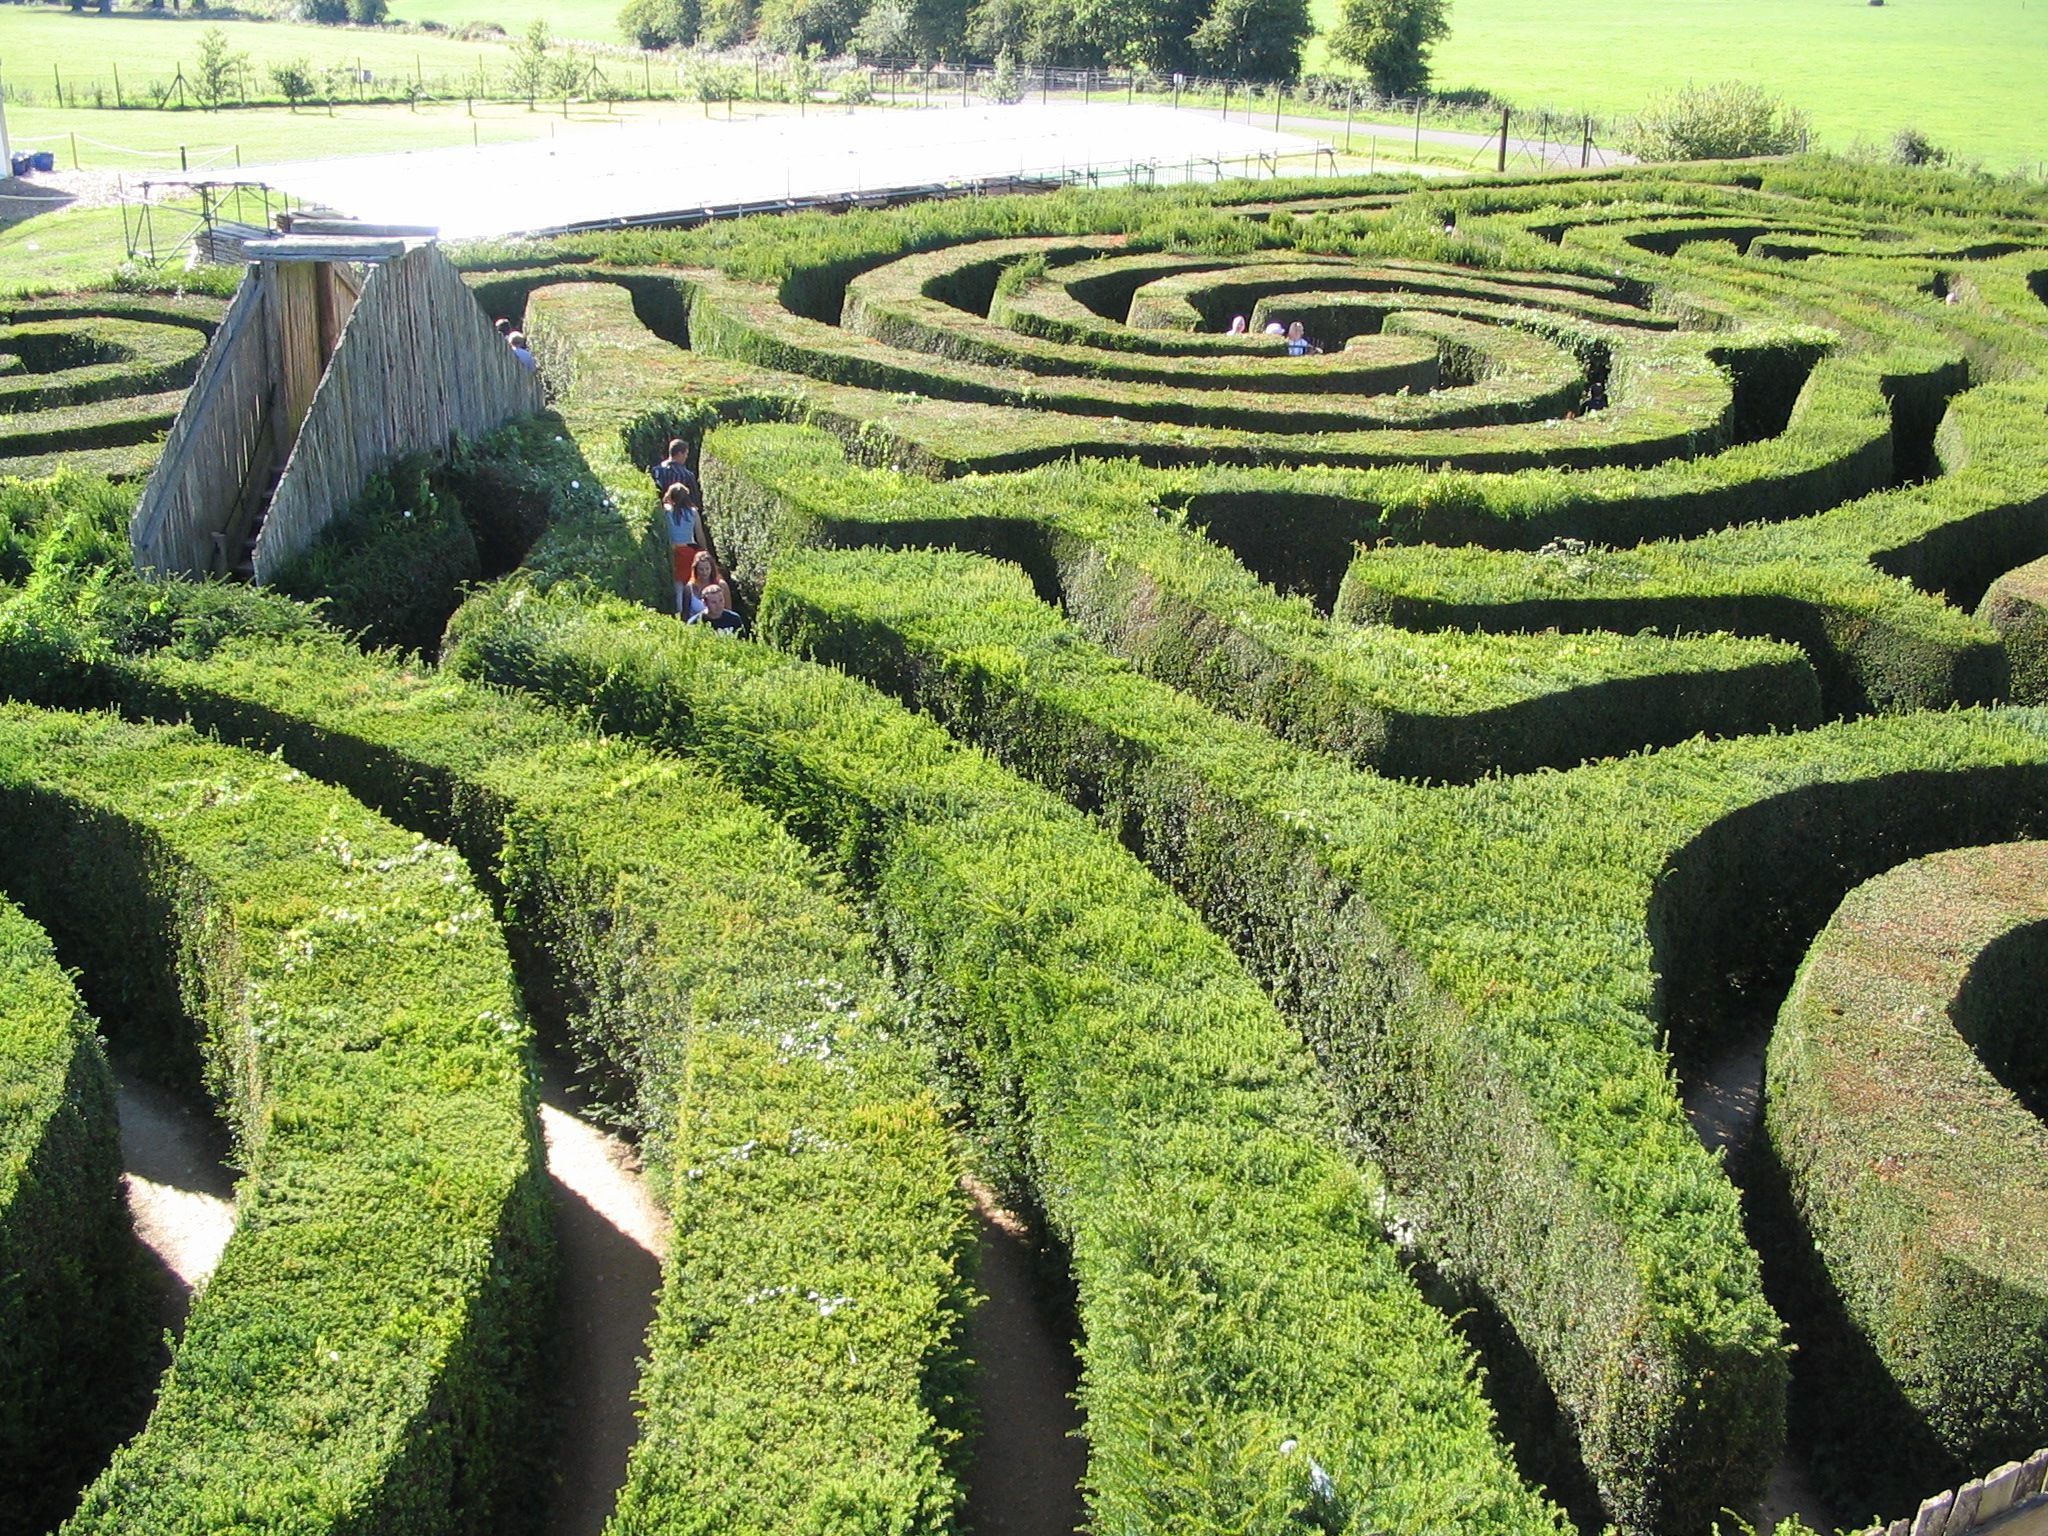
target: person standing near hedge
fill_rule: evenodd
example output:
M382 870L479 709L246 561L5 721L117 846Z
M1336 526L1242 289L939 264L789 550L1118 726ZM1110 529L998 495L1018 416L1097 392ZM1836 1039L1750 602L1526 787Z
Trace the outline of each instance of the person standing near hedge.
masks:
M695 572L697 558L705 547L701 515L696 504L694 484L675 481L664 490L662 502L672 554L672 577L674 581L678 616L688 620L691 616L691 582Z
M650 469L657 491L665 496L671 486L680 483L687 484L693 500L698 500L699 482L688 461L688 443L679 438L669 441L666 458L655 463Z

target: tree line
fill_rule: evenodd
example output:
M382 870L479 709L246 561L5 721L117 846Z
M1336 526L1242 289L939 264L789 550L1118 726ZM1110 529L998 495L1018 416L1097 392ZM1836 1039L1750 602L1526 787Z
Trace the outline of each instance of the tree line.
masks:
M797 54L810 49L877 59L1139 70L1162 76L1179 73L1259 80L1292 80L1300 74L1303 48L1314 33L1307 0L630 0L619 16L622 33L636 46L725 48L752 42ZM1447 32L1447 0L1344 0L1340 21L1328 39L1331 55L1358 68L1384 94L1403 94L1427 85L1429 47Z

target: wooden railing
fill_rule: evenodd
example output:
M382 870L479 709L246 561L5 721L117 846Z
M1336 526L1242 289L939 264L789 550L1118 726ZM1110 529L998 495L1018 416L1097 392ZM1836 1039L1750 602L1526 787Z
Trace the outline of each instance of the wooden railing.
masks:
M2043 1449L2022 1462L2010 1462L1983 1477L1927 1498L1913 1517L1870 1529L1858 1536L1964 1536L1968 1533L1996 1531L2001 1536L2048 1536L2048 1449Z

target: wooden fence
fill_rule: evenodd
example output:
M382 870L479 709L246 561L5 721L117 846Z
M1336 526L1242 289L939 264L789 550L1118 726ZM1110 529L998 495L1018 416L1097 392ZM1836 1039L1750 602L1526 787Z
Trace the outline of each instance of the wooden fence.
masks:
M455 438L480 434L542 407L540 379L516 360L449 262L433 247L396 241L252 241L256 261L228 310L130 523L131 541L138 569L191 575L224 574L242 567L258 582L312 544L326 523L360 497L369 478L408 452L445 453ZM358 278L350 257L369 260L368 276Z
M2048 1449L2043 1449L2022 1462L2011 1462L1957 1489L1941 1492L1925 1500L1913 1517L1869 1530L1859 1536L1964 1536L1968 1533L1996 1532L1998 1536L2048 1536Z
M260 582L311 545L327 522L359 498L369 478L409 452L446 453L456 437L474 437L543 407L540 379L514 356L451 264L435 247L426 244L372 268L304 419L254 550L254 579Z

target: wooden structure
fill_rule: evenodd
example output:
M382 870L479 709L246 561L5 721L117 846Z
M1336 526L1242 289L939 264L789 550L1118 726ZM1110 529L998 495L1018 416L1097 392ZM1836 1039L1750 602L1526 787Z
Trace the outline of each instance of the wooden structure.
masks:
M246 242L252 264L214 340L130 523L131 544L138 569L191 575L238 574L259 582L311 545L327 522L358 499L370 477L409 452L445 453L455 438L478 435L542 407L539 377L515 358L445 256L411 234L327 233Z

